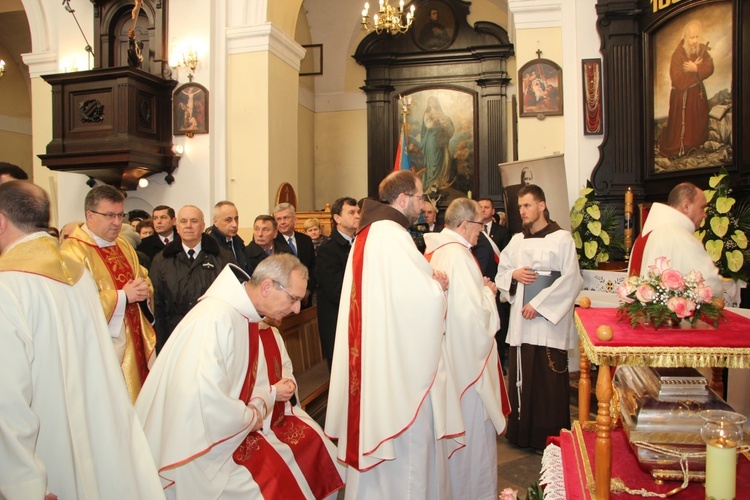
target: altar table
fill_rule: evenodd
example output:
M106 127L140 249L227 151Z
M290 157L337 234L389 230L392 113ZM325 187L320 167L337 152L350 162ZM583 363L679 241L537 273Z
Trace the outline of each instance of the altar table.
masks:
M612 395L611 371L608 367L624 364L657 367L707 367L750 368L750 320L731 311L724 310L727 322L721 322L718 328L661 328L657 330L638 325L634 330L627 318L618 323L616 317L617 308L582 309L577 307L575 317L576 325L581 343L581 373L579 383L579 418L582 425L588 420L590 400L590 361L600 366L596 389L598 408L596 421L597 435L595 454L596 499L609 499L612 461L610 430L611 419L609 406ZM612 327L614 334L611 341L604 342L597 339L595 333L597 328L604 323Z
M564 485L557 484L551 485L556 492L564 489L564 495L567 500L592 500L595 491L592 464L594 457L596 434L582 430L578 423L574 423L572 430L563 430L560 436L549 440L550 444L560 447L560 463L550 463L548 467L562 467ZM680 486L681 482L666 482L662 484L656 484L650 474L641 469L624 430L616 429L611 432L611 441L617 460L613 465L612 476L618 486L625 486L631 490L644 489L649 492L664 494ZM740 454L737 472L737 492L745 492L750 490L750 457L746 454ZM686 489L678 493L676 497L682 500L704 500L705 491L702 483L691 482ZM561 474L550 474L558 483ZM628 498L635 498L626 494L622 494Z

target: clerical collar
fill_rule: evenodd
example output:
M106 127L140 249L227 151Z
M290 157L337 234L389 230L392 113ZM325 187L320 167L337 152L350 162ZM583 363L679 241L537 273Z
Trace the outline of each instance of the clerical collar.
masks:
M523 230L524 238L543 238L552 233L557 231L561 229L557 223L553 221L549 221L546 226L536 233L531 234L528 229L524 228Z
M116 241L109 241L102 238L96 235L88 228L86 224L85 224L80 227L89 234L96 243L98 247L103 248L111 247L116 245Z

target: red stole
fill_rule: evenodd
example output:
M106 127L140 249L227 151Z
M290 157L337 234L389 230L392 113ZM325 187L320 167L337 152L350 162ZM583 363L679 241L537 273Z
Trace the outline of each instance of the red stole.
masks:
M117 290L121 290L131 280L135 279L135 274L130 263L118 245L106 247L101 247L93 245L108 270ZM149 371L143 344L143 333L141 325L141 313L139 303L128 303L125 308L125 320L130 330L136 364L141 386L144 382Z
M649 237L651 233L650 232L644 235L642 234L637 237L632 248L630 259L630 267L629 276L640 276L644 251Z
M278 402L274 405L271 428L274 436L290 450L309 487L316 498L324 498L343 487L343 483L323 441L319 434L305 422L293 415L284 416L285 402ZM283 456L274 447L259 430L249 434L233 454L234 461L248 470L264 498L306 499L306 495ZM267 373L271 386L282 378L282 362L281 353L272 330L268 328L259 331L257 324L250 324L250 361L247 375L241 394L241 399L247 403L250 399L256 378L258 363L259 344L262 344L267 367Z
M360 417L361 403L361 360L362 338L362 320L361 307L364 249L371 225L367 225L357 236L352 262L353 278L350 299L350 311L348 321L349 361L349 392L347 418L347 446L345 458L345 463L359 470Z

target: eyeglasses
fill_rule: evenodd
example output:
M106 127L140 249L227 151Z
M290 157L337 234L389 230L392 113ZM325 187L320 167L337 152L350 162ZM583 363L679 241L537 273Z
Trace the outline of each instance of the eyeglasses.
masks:
M465 220L464 222L470 223L472 224L476 224L484 227L484 223L480 221L475 221Z
M413 197L415 197L419 199L424 202L428 201L429 200L427 196L428 195L422 194L424 195L410 194L406 194L406 196Z
M302 302L303 298L296 297L289 293L283 285L277 281L273 280L273 283L280 289L287 294L292 301L292 303L298 302Z
M98 212L94 210L88 210L91 212L100 215L104 217L108 220L112 221L116 219L121 220L123 220L126 215L125 213L104 213Z

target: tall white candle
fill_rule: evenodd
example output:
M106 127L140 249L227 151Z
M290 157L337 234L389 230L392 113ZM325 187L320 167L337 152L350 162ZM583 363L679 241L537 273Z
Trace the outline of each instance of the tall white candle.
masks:
M721 500L731 500L735 498L736 488L736 469L737 465L736 444L735 442L719 438L721 439L711 439L706 446L706 480L705 484L706 494L706 498Z

